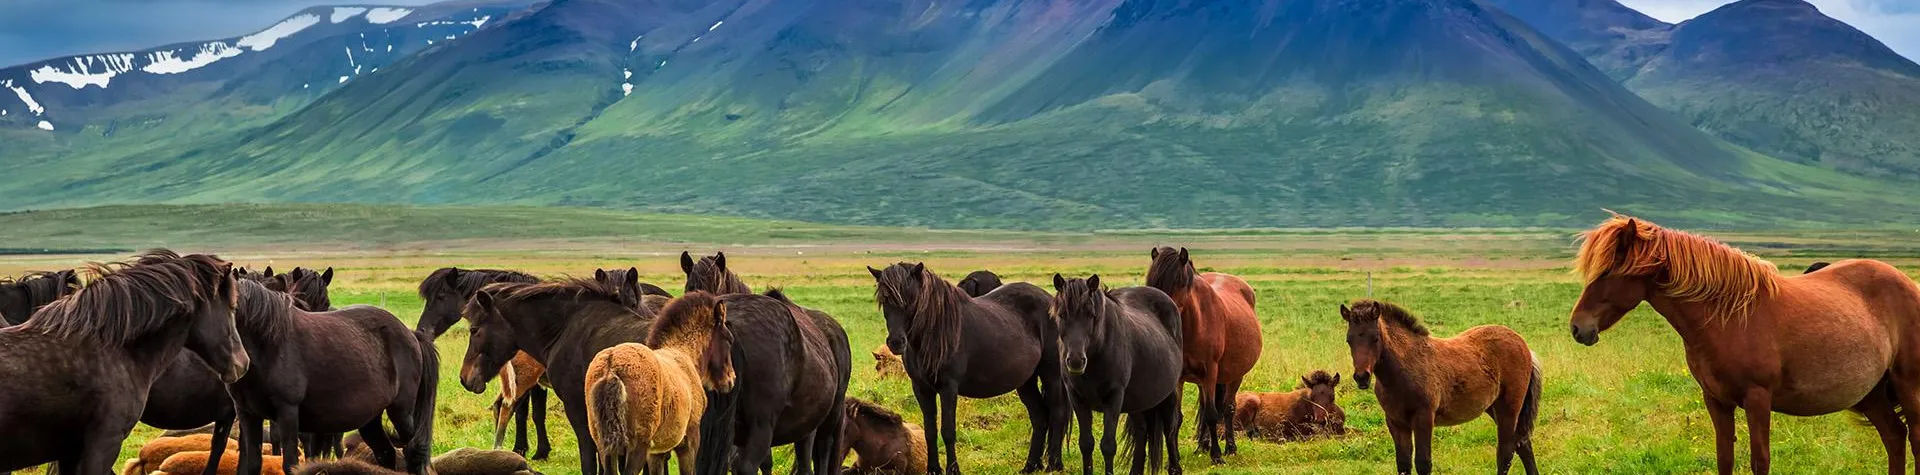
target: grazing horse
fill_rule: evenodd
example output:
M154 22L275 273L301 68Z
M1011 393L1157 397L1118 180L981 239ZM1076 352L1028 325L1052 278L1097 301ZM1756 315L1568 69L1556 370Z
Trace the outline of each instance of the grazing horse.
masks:
M1186 248L1158 247L1150 252L1152 263L1146 275L1147 285L1167 293L1179 307L1182 320L1182 357L1184 365L1183 381L1196 384L1199 389L1197 418L1198 442L1215 464L1222 463L1219 435L1224 430L1226 437L1225 454L1237 453L1234 425L1235 397L1244 378L1258 360L1262 350L1261 327L1255 312L1255 293L1245 281L1235 276L1222 273L1198 273Z
M431 335L406 328L394 315L377 307L357 305L330 312L307 312L298 308L291 297L252 282L239 283L239 303L235 315L247 349L253 360L253 370L228 386L240 419L240 474L260 474L262 460L257 449L265 442L261 422L271 418L281 439L277 441L283 452L283 472L292 473L299 460L298 435L303 431L318 434L340 434L357 429L370 446L392 445L380 419L384 412L405 444L404 454L409 473L425 474L430 456L439 362ZM382 457L380 465L391 465L393 460Z
M771 472L770 449L777 445L794 445L793 475L837 474L843 461L836 457L852 364L851 351L845 331L830 315L794 304L782 291L775 289L763 294L726 294L719 298L726 303L728 324L734 333L733 368L738 376L732 393L709 393L710 407L701 423L702 440L732 442L705 444L697 458L699 474L709 475L727 472L730 459L733 474L751 474L757 466L762 472Z
M1085 279L1066 279L1055 273L1052 314L1058 323L1065 378L1080 428L1080 446L1084 474L1093 474L1093 411L1103 411L1102 452L1106 474L1113 474L1113 459L1116 449L1116 427L1123 414L1127 414L1126 438L1130 441L1132 473L1158 472L1162 466L1162 444L1170 457L1165 466L1169 474L1180 474L1178 439L1181 415L1181 320L1178 306L1162 291L1149 287L1129 287L1109 291L1101 287L1098 274Z
M957 397L988 398L1015 391L1026 408L1032 429L1024 472L1062 470L1061 449L1070 413L1063 385L1057 328L1048 312L1053 299L1039 287L1024 283L1008 284L979 298L971 298L921 265L902 262L880 270L867 268L876 280L876 298L888 329L886 344L893 353L903 356L925 427L940 429L928 432L928 474L941 474L939 440L946 439L947 459L945 474L960 475L957 453Z
M1003 285L1001 279L993 272L986 270L981 270L970 273L960 280L957 286L961 289L970 297L977 298Z
M35 310L68 294L80 285L78 277L72 270L32 272L17 279L0 279L0 318L4 318L4 325L17 325L25 322Z
M524 352L517 352L509 364L501 369L499 377L502 381L501 392L490 408L494 414L495 432L493 450L500 450L503 444L509 418L513 420L516 430L513 452L524 456L528 450L528 415L533 412L538 447L533 458L538 460L547 458L550 452L550 443L545 421L546 405L545 391L538 383L544 379L545 367Z
M1345 414L1335 401L1336 389L1340 380L1340 374L1317 370L1302 377L1300 387L1293 391L1281 393L1240 393L1237 402L1237 426L1246 429L1250 437L1266 437L1275 440L1302 440L1321 435L1337 435L1345 433Z
M848 472L864 475L911 475L924 473L927 455L924 431L918 424L905 422L899 414L873 403L854 398L847 398L842 433L836 458L844 460L849 452L857 454L858 459Z
M1888 456L1888 472L1896 475L1905 469L1905 443L1920 451L1920 425L1906 419L1920 408L1920 340L1909 336L1920 335L1920 286L1895 267L1875 260L1841 260L1815 272L1790 277L1780 275L1772 264L1707 238L1660 227L1651 222L1617 214L1585 234L1575 265L1587 283L1570 316L1573 339L1588 346L1640 303L1647 302L1681 335L1689 370L1700 386L1715 432L1718 472L1729 475L1734 469L1735 408L1746 411L1753 473L1769 473L1771 413L1810 416L1850 409L1865 416L1876 427Z
M731 392L735 377L731 363L731 334L727 327L725 303L704 292L693 292L669 304L656 319L644 344L624 343L597 352L587 370L589 427L599 455L598 462L600 473L635 475L645 461L649 474L665 475L669 453L679 458L679 473L692 475L701 443L698 425L707 407L706 392Z
M475 293L461 313L471 327L467 350L460 374L463 387L476 394L484 392L486 385L519 352L523 352L544 366L553 391L560 400L577 441L592 441L588 423L586 391L588 365L597 352L622 343L644 341L655 315L648 307L627 305L617 286L590 279L563 279L533 283L510 282L491 284ZM593 443L577 443L582 475L595 475L599 455Z
M42 307L25 323L0 330L0 376L0 430L0 471L11 471L54 461L63 475L111 473L123 441L138 421L152 382L183 349L196 355L224 382L236 381L249 371L249 358L241 346L232 315L236 293L231 264L210 255L180 255L158 249L142 255L126 266L93 265L92 270L100 276L68 296Z
M697 261L688 253L683 251L680 264L687 277L685 288L685 292L702 291L714 294L752 293L752 289L727 267L726 257L722 251L712 256L701 257Z
M1431 441L1434 427L1461 425L1485 415L1495 420L1497 439L1497 473L1508 474L1513 456L1518 453L1528 475L1537 475L1530 438L1538 415L1542 380L1538 362L1522 337L1507 327L1493 325L1475 326L1452 338L1434 338L1418 318L1391 303L1362 299L1340 307L1341 318L1348 324L1347 338L1354 367L1354 381L1363 391L1372 386L1395 444L1397 473L1431 474ZM1378 385L1370 384L1377 374Z

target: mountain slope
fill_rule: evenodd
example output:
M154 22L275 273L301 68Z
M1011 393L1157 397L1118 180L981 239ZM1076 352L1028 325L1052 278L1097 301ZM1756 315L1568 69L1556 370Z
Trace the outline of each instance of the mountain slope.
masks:
M1612 0L1485 0L1501 9L1521 19L1548 36L1565 44L1617 80L1623 80L1635 74L1648 58L1663 51L1668 43L1668 35L1673 25L1660 21Z
M49 173L0 188L37 206L152 201L311 201L566 204L862 223L1035 228L1333 225L1564 225L1607 205L1680 222L1739 224L1912 219L1879 192L1889 186L1773 160L1712 139L1638 98L1572 52L1507 15L1470 0L1092 0L1067 2L887 0L560 0L352 82L270 125L172 151L103 161L138 174L77 176Z

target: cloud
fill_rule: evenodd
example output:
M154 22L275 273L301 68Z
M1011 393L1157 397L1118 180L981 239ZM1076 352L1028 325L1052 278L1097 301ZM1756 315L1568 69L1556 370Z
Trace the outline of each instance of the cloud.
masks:
M1914 28L1920 25L1920 0L1809 0L1824 14L1846 23L1874 37L1909 59L1920 58L1920 28ZM1682 22L1731 2L1727 0L1619 0L1624 4L1656 18L1672 23Z
M304 8L317 5L354 3L348 0L323 1L319 0L0 0L0 65L13 65L66 55L143 49L173 43L241 36L266 27ZM430 0L378 0L379 4L426 4Z

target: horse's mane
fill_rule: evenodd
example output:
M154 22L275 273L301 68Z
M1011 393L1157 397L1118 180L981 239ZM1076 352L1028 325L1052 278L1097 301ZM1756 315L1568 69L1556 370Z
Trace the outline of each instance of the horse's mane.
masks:
M1147 273L1146 280L1147 285L1163 291L1171 295L1177 291L1186 289L1192 286L1197 274L1192 265L1191 261L1182 257L1183 250L1171 247L1160 247L1154 250L1154 257Z
M275 291L257 282L248 280L239 280L237 284L238 304L235 308L236 324L246 329L248 335L263 335L271 342L283 341L293 322L297 299L292 290L287 293Z
M901 415L882 406L860 399L849 397L846 401L846 410L857 417L869 417L889 425L895 426L904 425L904 420Z
M488 284L481 289L494 293L496 298L504 300L530 300L554 298L564 298L590 300L602 300L627 307L620 296L618 284L590 279L565 277L553 280L533 282L499 282ZM631 307L643 312L644 305Z
M420 283L418 293L423 298L427 298L434 293L444 290L457 295L470 295L489 284L498 283L534 283L540 281L537 277L517 271L490 269L462 269L448 267L436 270Z
M912 318L906 335L911 349L909 357L917 360L929 371L935 371L957 350L961 340L962 303L972 300L965 293L922 267L918 276L913 275L916 266L901 262L882 270L879 286L876 291L876 301L883 305L908 309ZM899 295L901 284L916 281L919 286L918 294L911 297L912 306L907 305L909 296Z
M27 294L30 301L36 305L42 305L53 301L73 290L67 283L74 278L74 270L61 270L59 271L39 271L26 274L16 279L12 278L0 278L0 285L9 285L23 289Z
M1391 303L1370 299L1358 299L1351 306L1353 311L1362 315L1369 313L1382 320L1418 335L1425 336L1430 335L1430 331L1420 319L1403 308Z
M1107 297L1103 289L1091 288L1088 281L1084 279L1066 279L1062 288L1057 289L1053 313L1056 319L1069 315L1081 315L1084 310L1089 309L1093 312L1100 312L1100 305Z
M1778 277L1774 264L1712 239L1681 231L1662 228L1651 222L1617 214L1595 228L1581 234L1582 245L1575 261L1575 268L1588 283L1610 275L1631 276L1661 275L1662 280L1657 283L1666 295L1686 301L1706 303L1720 318L1743 318L1754 299L1762 292L1774 292Z
M118 345L140 337L167 323L173 317L210 303L218 280L228 278L229 264L215 256L198 254L182 256L167 250L152 250L137 256L129 263L91 263L85 269L95 277L71 295L48 304L21 326L26 330L68 338L80 338Z
M1323 384L1333 386L1335 383L1332 375L1324 370L1316 370L1303 377L1305 378L1309 388L1314 385L1319 385Z
M704 290L717 291L722 294L741 293L751 293L751 288L734 273L729 269L722 268L718 263L717 255L700 257L694 264L688 273L689 277L704 271L707 276L717 276L719 282L713 283L716 287L712 289L700 289Z

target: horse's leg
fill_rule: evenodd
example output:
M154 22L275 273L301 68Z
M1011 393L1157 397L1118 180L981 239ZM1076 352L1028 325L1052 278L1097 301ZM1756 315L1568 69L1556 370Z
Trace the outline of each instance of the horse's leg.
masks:
M1071 395L1064 380L1062 368L1057 358L1043 358L1040 376L1041 394L1048 417L1046 435L1046 471L1055 472L1064 470L1064 445L1069 429L1072 412ZM1058 354L1058 348L1044 348L1051 354Z
M1497 474L1504 475L1509 473L1513 456L1516 451L1518 443L1517 439L1518 411L1506 409L1505 405L1499 404L1503 401L1496 401L1496 406L1487 410L1488 414L1496 424L1496 448Z
M282 456L283 474L292 474L301 457L302 449L300 445L301 434L299 430L299 413L297 405L286 404L276 410L275 428L281 429L281 442L286 446Z
M1043 469L1043 459L1045 455L1045 445L1051 422L1052 410L1039 385L1039 379L1035 378L1021 385L1017 390L1017 395L1027 410L1030 424L1030 435L1026 463L1021 470L1022 474L1032 473Z
M694 459L698 451L697 437L690 437L689 441L681 446L675 449L675 457L678 463L679 475L693 475Z
M1183 399L1183 391L1176 390L1163 405L1166 421L1164 426L1161 430L1167 457L1167 474L1172 475L1182 475L1182 467L1178 445L1180 428L1182 424L1183 415L1179 406Z
M397 465L393 442L387 435L386 431L378 418L375 419L364 425L359 430L364 442L373 453L376 464L384 468L391 469Z
M1894 407L1889 384L1883 383L1852 409L1865 417L1875 427L1887 453L1889 475L1902 475L1905 468L1906 434L1906 425L1900 418Z
M1209 456L1212 464L1218 465L1224 463L1222 456L1217 431L1221 409L1217 401L1218 385L1212 377L1200 383L1200 402L1198 429L1201 434L1199 443Z
M1077 405L1073 410L1079 426L1079 450L1082 456L1083 475L1092 475L1094 467L1093 459L1094 447L1094 440L1091 408Z
M1113 460L1118 448L1116 427L1122 416L1119 410L1123 397L1114 397L1103 415L1103 429L1101 446L1104 463L1105 475L1113 475ZM1135 457L1143 455L1136 453Z
M1717 471L1718 475L1731 475L1733 471L1735 462L1733 453L1735 440L1735 430L1733 416L1733 405L1719 400L1710 395L1705 395L1704 404L1709 414L1715 433Z
M751 474L763 466L770 470L770 453L773 435L772 421L756 421L748 425L742 439L744 444L737 447L735 458L733 462L734 474ZM724 443L719 440L714 443Z
M243 412L239 415L240 430L241 434L236 474L242 475L256 475L260 473L263 461L262 456L262 448L264 432L262 418Z
M1416 414L1412 424L1415 456L1414 461L1418 475L1428 475L1432 474L1431 446L1435 414L1431 409Z
M1770 391L1758 388L1748 390L1742 409L1746 412L1750 437L1750 462L1754 475L1764 475L1770 473L1770 431L1771 399Z
M1221 419L1225 429L1226 445L1225 453L1229 455L1237 454L1236 431L1235 422L1237 410L1236 398L1241 382L1235 381L1225 384L1222 393L1217 395L1216 405L1224 409L1225 416Z
M218 416L214 423L208 462L206 467L202 470L202 475L217 475L221 459L227 449L227 443L233 429L234 419L232 413Z
M525 456L529 454L528 431L528 422L531 405L531 392L521 394L511 402L510 410L515 427L515 439L511 450L516 453Z
M63 461L59 465L63 471L70 468L80 474L90 475L111 474L122 444L127 435L125 430L95 428L90 430L77 459Z
M533 456L534 460L547 460L551 450L549 436L547 428L548 398L548 390L543 387L536 385L529 392L529 404L530 414L536 429L536 434L538 438Z
M790 475L810 475L812 471L814 446L817 442L815 435L811 433L803 436L793 444L793 460L790 469Z
M845 404L834 404L829 411L828 417L815 432L816 436L815 447L815 475L838 475L841 470L845 455L836 449L840 446L845 418Z
M927 458L927 475L941 475L940 455L938 448L941 433L937 418L939 407L936 401L936 395L932 389L916 380L913 385L914 396L921 410L922 415Z
M957 383L950 382L940 392L942 430L947 452L947 475L960 475L957 452L957 423L956 419L957 407Z
M1388 430L1393 441L1395 450L1396 474L1405 475L1412 473L1412 452L1413 446L1411 428L1395 422L1390 416L1385 422Z
M587 424L588 416L585 412L585 404L563 404L564 410L575 434L576 445L581 467L581 475L596 475L598 455L595 444L584 442L594 440ZM633 463L644 463L644 461L638 461Z

